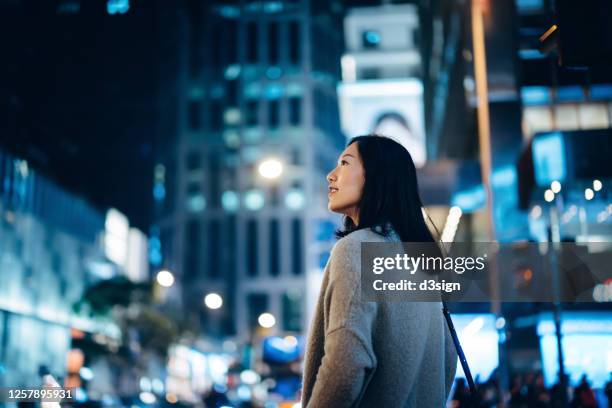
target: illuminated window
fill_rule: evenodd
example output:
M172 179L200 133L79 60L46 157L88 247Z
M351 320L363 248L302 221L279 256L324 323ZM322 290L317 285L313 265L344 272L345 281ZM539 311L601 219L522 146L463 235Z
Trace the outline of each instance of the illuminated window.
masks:
M555 115L555 124L557 130L574 130L579 128L578 115L578 111L576 105L558 105L554 107Z
M238 194L234 191L225 191L222 195L221 200L223 208L227 211L228 211L232 212L237 210L239 206L239 199Z
M262 209L264 205L265 201L263 191L254 189L248 191L245 193L244 204L246 208L250 210L255 211Z
M551 108L547 106L532 106L530 107L525 107L523 111L523 124L525 136L529 138L534 134L538 132L543 132L553 130L553 116Z
M305 203L305 198L303 192L299 189L293 189L289 191L285 197L285 204L289 209L294 210L299 210L303 208Z
M585 129L590 129L605 128L609 127L609 119L607 110L607 106L603 104L580 104L578 110L579 116L580 128Z

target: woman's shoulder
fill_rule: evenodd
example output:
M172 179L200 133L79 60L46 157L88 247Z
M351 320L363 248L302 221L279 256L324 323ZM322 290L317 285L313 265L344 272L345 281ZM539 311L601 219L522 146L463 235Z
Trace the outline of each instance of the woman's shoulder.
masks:
M376 230L369 228L364 228L351 232L337 241L331 251L331 255L353 255L351 254L359 255L361 250L361 243L366 242L388 242L392 237L393 233L389 236L385 237L381 232L383 230Z

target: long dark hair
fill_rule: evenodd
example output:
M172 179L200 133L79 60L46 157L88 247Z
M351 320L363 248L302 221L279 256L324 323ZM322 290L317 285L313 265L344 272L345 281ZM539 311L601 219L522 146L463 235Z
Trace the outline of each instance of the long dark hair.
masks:
M388 138L376 135L366 135L352 138L346 146L356 143L363 165L365 173L365 179L362 198L358 206L359 216L359 224L355 225L350 217L344 216L344 230L335 231L338 239L358 229L370 228L374 231L384 236L388 236L390 232L390 227L397 233L403 242L436 242L426 224L422 210L422 204L419 194L415 165L409 152L400 144Z

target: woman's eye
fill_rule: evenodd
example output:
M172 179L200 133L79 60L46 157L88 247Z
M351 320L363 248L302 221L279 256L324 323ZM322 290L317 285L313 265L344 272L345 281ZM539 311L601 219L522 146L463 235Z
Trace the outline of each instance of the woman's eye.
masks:
M349 164L348 163L348 162L344 160L341 160L341 165Z

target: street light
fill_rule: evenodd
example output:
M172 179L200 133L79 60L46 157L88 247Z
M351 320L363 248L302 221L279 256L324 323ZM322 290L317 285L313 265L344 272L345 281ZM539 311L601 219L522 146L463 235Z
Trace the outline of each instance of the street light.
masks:
M601 181L597 179L596 179L594 180L593 181L593 190L596 191L600 191L602 189L603 185Z
M555 196L554 192L550 189L547 189L544 194L544 198L546 202L551 202L553 201Z
M553 192L554 193L556 194L560 192L561 190L561 184L560 182L555 180L555 181L552 182L550 187Z
M207 308L214 310L219 309L223 304L223 298L218 294L213 292L208 294L204 297L204 302Z
M594 191L590 188L586 188L585 191L585 199L588 201L592 200L594 196Z
M258 169L259 174L263 177L270 180L277 179L282 174L283 170L283 164L279 159L275 158L269 158L264 160L259 164Z
M266 328L272 328L276 323L276 318L270 313L265 312L267 313L262 313L258 318L258 322L261 327Z
M158 284L163 287L171 287L174 283L175 279L172 273L166 270L162 270L157 273L156 278Z

